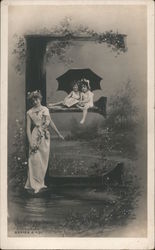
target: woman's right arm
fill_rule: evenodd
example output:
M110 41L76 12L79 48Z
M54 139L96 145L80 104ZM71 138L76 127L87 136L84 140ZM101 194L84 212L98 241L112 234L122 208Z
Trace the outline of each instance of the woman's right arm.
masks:
M28 113L27 115L27 135L30 147L32 148L33 146L32 140L31 129L31 119Z
M72 91L71 93L67 95L64 99L64 101L68 100L68 97L69 99L72 95Z
M64 140L64 138L58 130L56 126L52 120L50 116L50 125L58 135L60 138Z

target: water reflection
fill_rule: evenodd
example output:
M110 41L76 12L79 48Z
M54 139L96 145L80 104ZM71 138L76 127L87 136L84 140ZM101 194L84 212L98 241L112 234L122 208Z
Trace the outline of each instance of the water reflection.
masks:
M60 189L54 190L49 188L49 190L44 193L40 194L42 197L36 197L29 195L25 196L24 194L21 198L21 194L15 195L12 196L9 202L9 210L11 218L15 219L15 220L20 218L21 220L24 218L31 220L49 221L54 222L63 219L65 214L71 209L75 211L84 211L82 212L88 211L93 206L98 207L102 207L106 203L110 203L118 197L108 194L107 192L97 193L92 189L88 188L84 188L80 189L81 188L71 190L70 189ZM96 200L94 197L96 194Z

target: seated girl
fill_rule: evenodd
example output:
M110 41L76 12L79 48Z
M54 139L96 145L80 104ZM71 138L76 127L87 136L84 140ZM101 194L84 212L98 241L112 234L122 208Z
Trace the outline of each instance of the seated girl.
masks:
M79 103L80 99L80 94L79 90L78 85L79 84L75 83L74 82L73 89L67 97L62 101L52 104L51 106L56 106L61 104L67 107L69 107L73 106L78 103Z
M81 121L79 122L82 124L84 123L86 118L87 114L89 108L93 107L93 99L94 95L90 90L89 82L88 79L86 83L86 81L83 81L81 90L82 90L81 94L81 98L79 103L77 104L77 108L78 107L83 110L83 116Z

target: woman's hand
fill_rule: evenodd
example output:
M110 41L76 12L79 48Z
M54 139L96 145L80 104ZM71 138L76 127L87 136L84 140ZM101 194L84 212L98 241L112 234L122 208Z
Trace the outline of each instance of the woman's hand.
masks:
M34 147L34 143L31 141L29 141L30 148L32 149Z
M38 148L38 145L31 141L29 143L31 149L34 149Z
M63 135L59 134L59 139L60 137L63 141L64 139Z
M50 124L51 126L55 131L59 137L63 140L64 140L64 138L60 133L56 127L53 121L50 119Z
M79 104L79 106L83 107L84 106L84 102L82 101L81 101L77 104Z

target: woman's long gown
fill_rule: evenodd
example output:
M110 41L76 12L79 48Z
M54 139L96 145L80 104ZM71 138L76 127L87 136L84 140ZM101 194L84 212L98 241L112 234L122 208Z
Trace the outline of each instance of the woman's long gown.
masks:
M39 107L35 109L36 108L31 108L27 113L28 117L29 116L33 123L34 127L32 131L32 137L33 145L34 143L37 147L33 149L29 149L28 170L28 176L25 187L27 189L32 189L36 191L38 191L42 188L46 187L44 183L44 180L48 165L50 146L50 134L48 130L48 126L50 122L50 116L48 108L44 106Z

